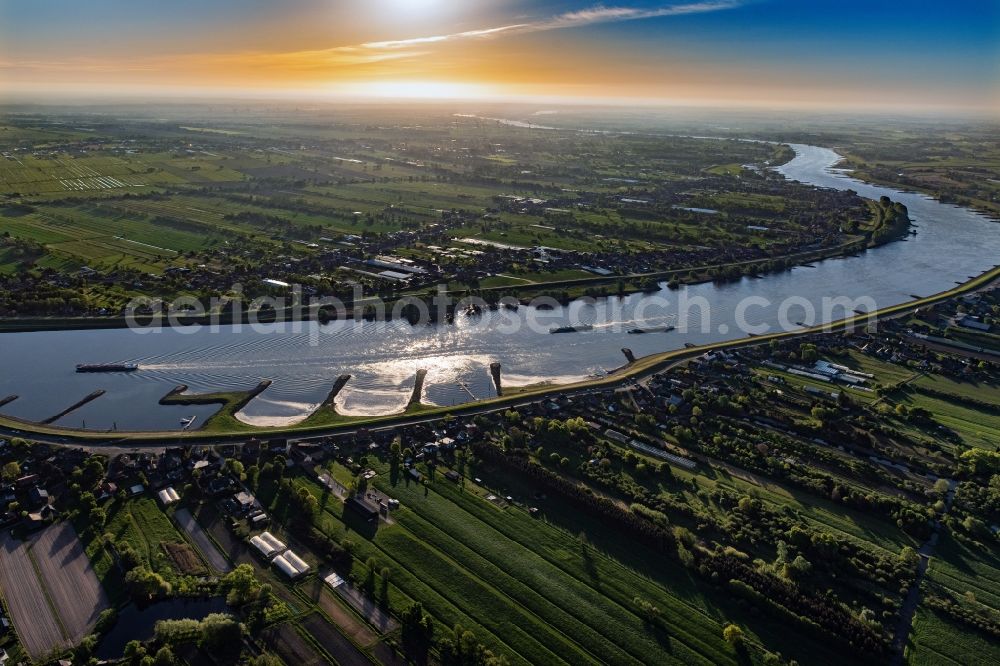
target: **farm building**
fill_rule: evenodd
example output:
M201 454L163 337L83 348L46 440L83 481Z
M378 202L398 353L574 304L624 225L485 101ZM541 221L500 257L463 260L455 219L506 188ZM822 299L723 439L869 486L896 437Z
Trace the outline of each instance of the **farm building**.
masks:
M324 582L332 588L336 588L341 585L345 583L345 581L342 577L335 573L331 573L326 577L324 578Z
M966 314L956 318L956 323L962 327L984 332L988 332L992 329L988 323L984 322L977 317Z
M272 562L274 566L291 579L294 579L306 574L310 569L309 565L307 564L290 549L282 555L277 556Z
M296 578L299 574L297 570L282 556L278 555L272 562L276 568L290 578Z
M346 500L347 507L364 518L367 522L373 522L378 520L378 509L370 503L358 497L351 497Z
M241 511L246 512L254 509L257 505L256 498L251 494L242 490L232 497Z
M266 531L260 534L261 539L278 551L283 551L287 548L286 544L275 537L270 532Z
M55 515L55 510L49 505L45 505L38 511L27 513L24 517L22 523L24 527L27 531L32 532L46 527Z
M250 544L259 551L262 556L266 559L270 559L274 556L286 550L287 546L268 532L265 531L259 535L254 536L250 538Z
M262 556L266 559L268 559L276 553L275 549L258 536L254 536L250 538L250 544L259 551Z
M692 460L675 455L663 450L644 443L632 438L630 442L631 447L643 453L663 459L674 465L688 470L692 470L696 468L697 464Z
M309 571L310 567L304 560L291 550L289 550L284 553L283 557L300 572L303 573Z
M170 487L159 491L157 495L161 503L166 506L180 501L180 496L174 488Z
M270 520L267 514L263 512L259 512L250 516L249 521L253 527L258 528L262 528L270 522Z
M37 474L31 474L20 477L15 482L17 487L23 489L35 485L37 481L38 483L39 477Z
M628 443L628 439L625 435L618 431L611 429L607 429L604 434L607 438L614 440L623 444Z
M29 500L32 506L39 507L49 504L50 497L48 492L46 489L35 486L29 492Z

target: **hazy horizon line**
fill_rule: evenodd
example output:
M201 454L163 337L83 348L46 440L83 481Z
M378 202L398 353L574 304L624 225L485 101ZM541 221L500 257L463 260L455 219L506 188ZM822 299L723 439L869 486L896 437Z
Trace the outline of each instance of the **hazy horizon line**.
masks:
M934 103L916 105L905 102L864 102L832 103L814 100L760 99L629 97L610 96L604 97L561 95L532 95L444 96L440 97L364 95L271 90L265 91L236 90L221 94L217 91L169 90L151 95L149 91L58 91L49 87L44 92L6 89L0 108L25 105L50 106L113 106L117 104L141 106L227 103L280 104L320 104L330 106L391 106L418 105L423 108L453 105L503 106L532 105L615 110L632 108L637 110L702 109L737 112L751 111L819 112L837 114L860 113L867 115L891 115L972 118L1000 122L1000 107L993 105L953 105Z

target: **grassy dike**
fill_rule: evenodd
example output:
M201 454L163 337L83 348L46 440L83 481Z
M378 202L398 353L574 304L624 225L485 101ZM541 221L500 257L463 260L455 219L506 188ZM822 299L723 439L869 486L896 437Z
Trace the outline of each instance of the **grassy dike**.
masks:
M197 443L202 440L244 439L248 436L270 437L317 436L352 430L361 427L388 427L448 414L459 415L479 413L557 395L619 386L635 379L652 374L678 362L694 358L707 352L747 347L819 333L835 332L867 324L870 319L893 317L981 288L1000 278L1000 265L952 289L927 297L879 309L872 313L852 316L835 322L789 332L774 333L670 351L643 357L613 373L599 378L568 384L544 384L476 402L447 407L427 407L416 413L404 413L374 417L340 417L333 423L320 424L310 423L310 419L296 426L272 428L255 427L232 420L240 426L231 431L143 432L114 432L115 442L127 441L132 444L158 445L164 442ZM105 433L47 426L0 415L0 428L15 429L26 435L36 434L61 437L70 442L81 444L107 442L109 435Z

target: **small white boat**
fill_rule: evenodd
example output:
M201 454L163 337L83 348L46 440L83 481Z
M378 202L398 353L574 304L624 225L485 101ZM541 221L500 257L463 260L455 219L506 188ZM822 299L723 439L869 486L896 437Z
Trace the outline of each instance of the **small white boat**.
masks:
M190 417L181 419L180 422L185 430L191 427L195 421L197 417L195 415Z

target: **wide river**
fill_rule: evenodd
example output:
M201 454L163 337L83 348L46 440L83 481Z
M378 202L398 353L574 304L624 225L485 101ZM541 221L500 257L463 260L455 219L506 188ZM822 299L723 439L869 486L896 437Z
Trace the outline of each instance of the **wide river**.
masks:
M403 321L306 323L273 327L190 331L159 329L141 334L128 329L0 334L0 397L19 395L0 412L29 420L49 419L98 388L106 394L55 422L59 425L99 430L180 430L182 418L197 416L196 425L216 411L216 407L161 407L157 401L175 385L185 384L198 393L251 388L264 378L274 384L251 402L239 417L258 426L301 422L325 398L339 374L354 376L336 400L340 412L365 416L402 411L410 395L417 369L428 369L422 400L430 404L451 405L496 395L488 366L501 362L504 386L569 381L605 373L624 364L623 346L640 356L682 347L743 337L747 334L841 318L854 309L824 305L825 299L848 298L867 311L939 292L994 267L1000 255L1000 225L975 212L915 194L864 184L833 168L840 158L832 149L794 144L796 157L778 169L786 178L821 187L851 189L872 200L885 195L908 206L918 234L853 257L833 259L775 274L723 284L706 283L678 291L666 290L542 310L524 307L455 318L455 323L414 327ZM136 362L142 369L130 374L77 374L76 363ZM550 335L549 328L569 323L593 324L593 330ZM677 330L636 335L626 332L636 326L677 326Z

